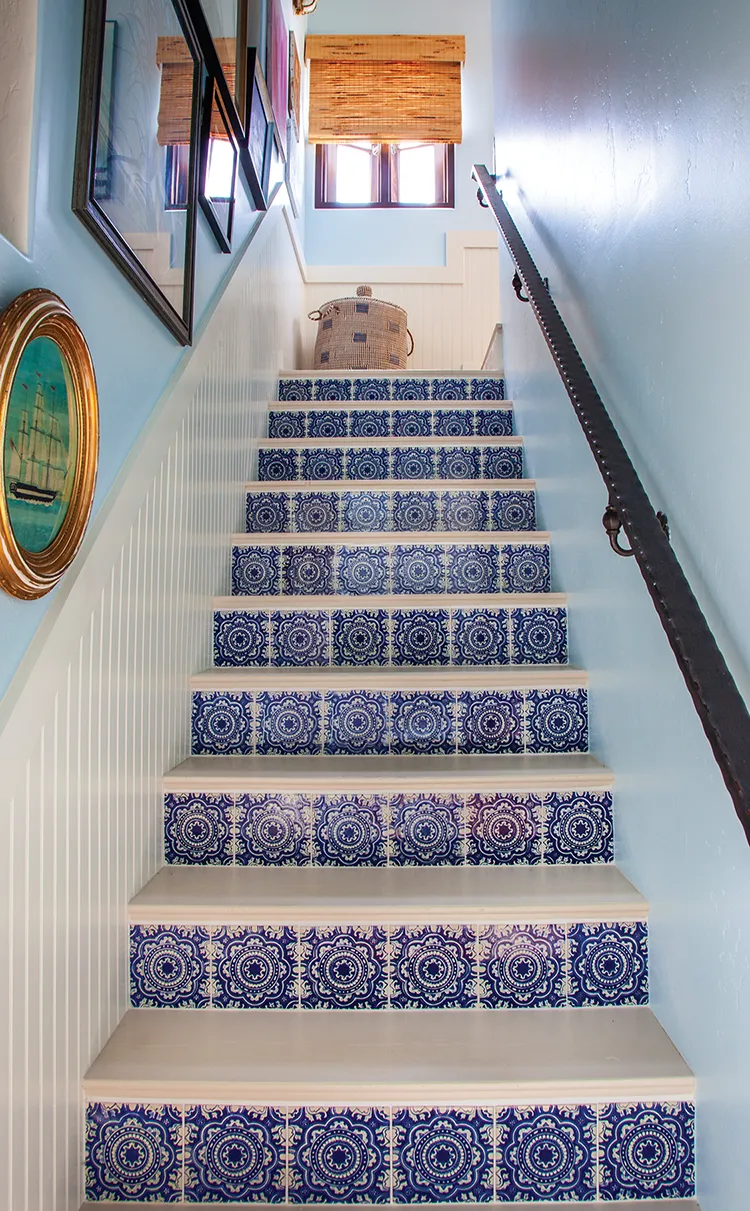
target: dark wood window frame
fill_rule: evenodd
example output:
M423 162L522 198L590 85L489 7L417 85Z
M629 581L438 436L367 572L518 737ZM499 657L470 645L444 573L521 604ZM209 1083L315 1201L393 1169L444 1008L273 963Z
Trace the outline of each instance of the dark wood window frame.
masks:
M455 208L455 144L441 144L445 152L442 162L436 156L436 196L440 199L434 203L403 203L394 198L397 188L397 175L394 171L393 161L398 144L380 144L378 154L373 155L373 194L377 200L361 203L342 203L332 200L335 196L335 151L338 144L317 144L316 148L315 209L404 209Z

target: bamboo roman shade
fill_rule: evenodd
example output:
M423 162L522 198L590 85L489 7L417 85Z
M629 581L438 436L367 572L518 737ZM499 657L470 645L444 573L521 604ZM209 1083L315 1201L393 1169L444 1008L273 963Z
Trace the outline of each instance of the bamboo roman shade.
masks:
M331 143L366 140L378 143L392 143L410 140L440 143L461 143L462 137L461 67L465 60L465 38L421 36L318 36L306 39L306 57L310 62L310 99L309 138L310 143Z
M157 39L156 62L162 73L158 118L157 139L160 146L190 144L192 109L194 60L185 39L178 36L162 36ZM230 92L234 93L235 75L235 39L219 38L215 43ZM215 138L227 138L219 117L215 114L212 118L211 136Z

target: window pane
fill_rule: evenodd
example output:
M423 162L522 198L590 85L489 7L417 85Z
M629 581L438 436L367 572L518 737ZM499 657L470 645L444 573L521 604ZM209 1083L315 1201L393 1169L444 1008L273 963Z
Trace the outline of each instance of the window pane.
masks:
M233 145L227 140L212 138L209 144L209 154L205 195L215 200L231 200L234 190L235 154Z
M424 205L433 205L437 202L436 191L436 162L434 145L411 146L403 143L394 158L398 164L398 200L401 204Z
M373 194L373 154L371 144L358 145L342 144L336 147L336 202L344 204L354 204L367 205L374 201Z

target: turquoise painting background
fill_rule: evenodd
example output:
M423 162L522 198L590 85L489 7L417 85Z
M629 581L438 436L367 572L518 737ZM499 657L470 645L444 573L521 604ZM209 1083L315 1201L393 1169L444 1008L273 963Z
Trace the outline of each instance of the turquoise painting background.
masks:
M5 490L10 521L16 541L27 551L37 553L46 549L59 533L68 510L72 493L77 433L75 427L75 399L67 366L58 345L48 337L40 337L31 341L22 355L10 393L3 443ZM45 405L44 425L47 429L52 418L56 421L62 446L54 449L54 463L66 467L64 485L53 503L48 505L34 501L14 499L10 485L17 479L29 480L29 474L19 476L12 443L19 449L28 451L28 436L22 442L20 436L25 414L27 431L32 424L38 384L42 387ZM44 458L49 445L38 436L37 445Z

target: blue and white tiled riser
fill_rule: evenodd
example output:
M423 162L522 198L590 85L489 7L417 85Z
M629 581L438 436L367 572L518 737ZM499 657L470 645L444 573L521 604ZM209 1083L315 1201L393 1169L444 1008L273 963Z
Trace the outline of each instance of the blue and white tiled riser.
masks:
M220 667L329 667L542 664L565 664L567 660L567 621L565 608L495 608L394 610L304 610L299 607L293 611L216 611L214 618L214 662Z
M481 487L474 489L417 488L340 490L317 487L313 490L291 492L270 488L247 492L246 528L248 533L261 534L344 532L417 532L442 531L453 532L500 531L533 531L536 526L534 491L510 489Z
M258 454L258 480L264 482L321 481L450 480L515 480L523 478L523 451L520 445L501 444L455 444L440 447L432 446L402 445L395 447L359 445L355 446L300 447L294 446L262 447Z
M613 857L612 798L610 792L576 791L543 795L507 793L457 795L419 792L398 795L245 793L235 795L202 793L165 795L165 858L170 865L335 866L552 865L612 863Z
M90 1201L325 1204L550 1203L692 1198L695 1192L694 1107L689 1102L658 1103L457 1107L360 1106L356 1107L281 1107L95 1102L87 1105L85 1187Z
M588 706L586 689L551 688L526 690L388 691L374 690L194 691L192 710L192 750L194 754L297 755L367 755L445 753L541 753L586 752L588 748Z
M467 407L422 408L402 406L396 409L379 407L368 408L360 407L348 410L341 407L273 410L269 414L268 437L274 439L323 438L339 438L343 437L370 438L398 437L408 439L438 436L452 438L475 436L484 437L508 437L513 435L513 412L510 408L492 407L475 408Z
M244 596L366 596L386 594L440 594L547 593L550 589L550 554L547 542L455 543L373 543L355 545L304 543L271 545L267 542L233 547L232 594Z
M301 402L317 400L335 401L346 400L432 400L436 401L457 400L502 400L506 398L504 380L496 376L480 375L466 377L454 376L411 376L407 377L366 375L327 377L300 375L280 378L278 400Z

